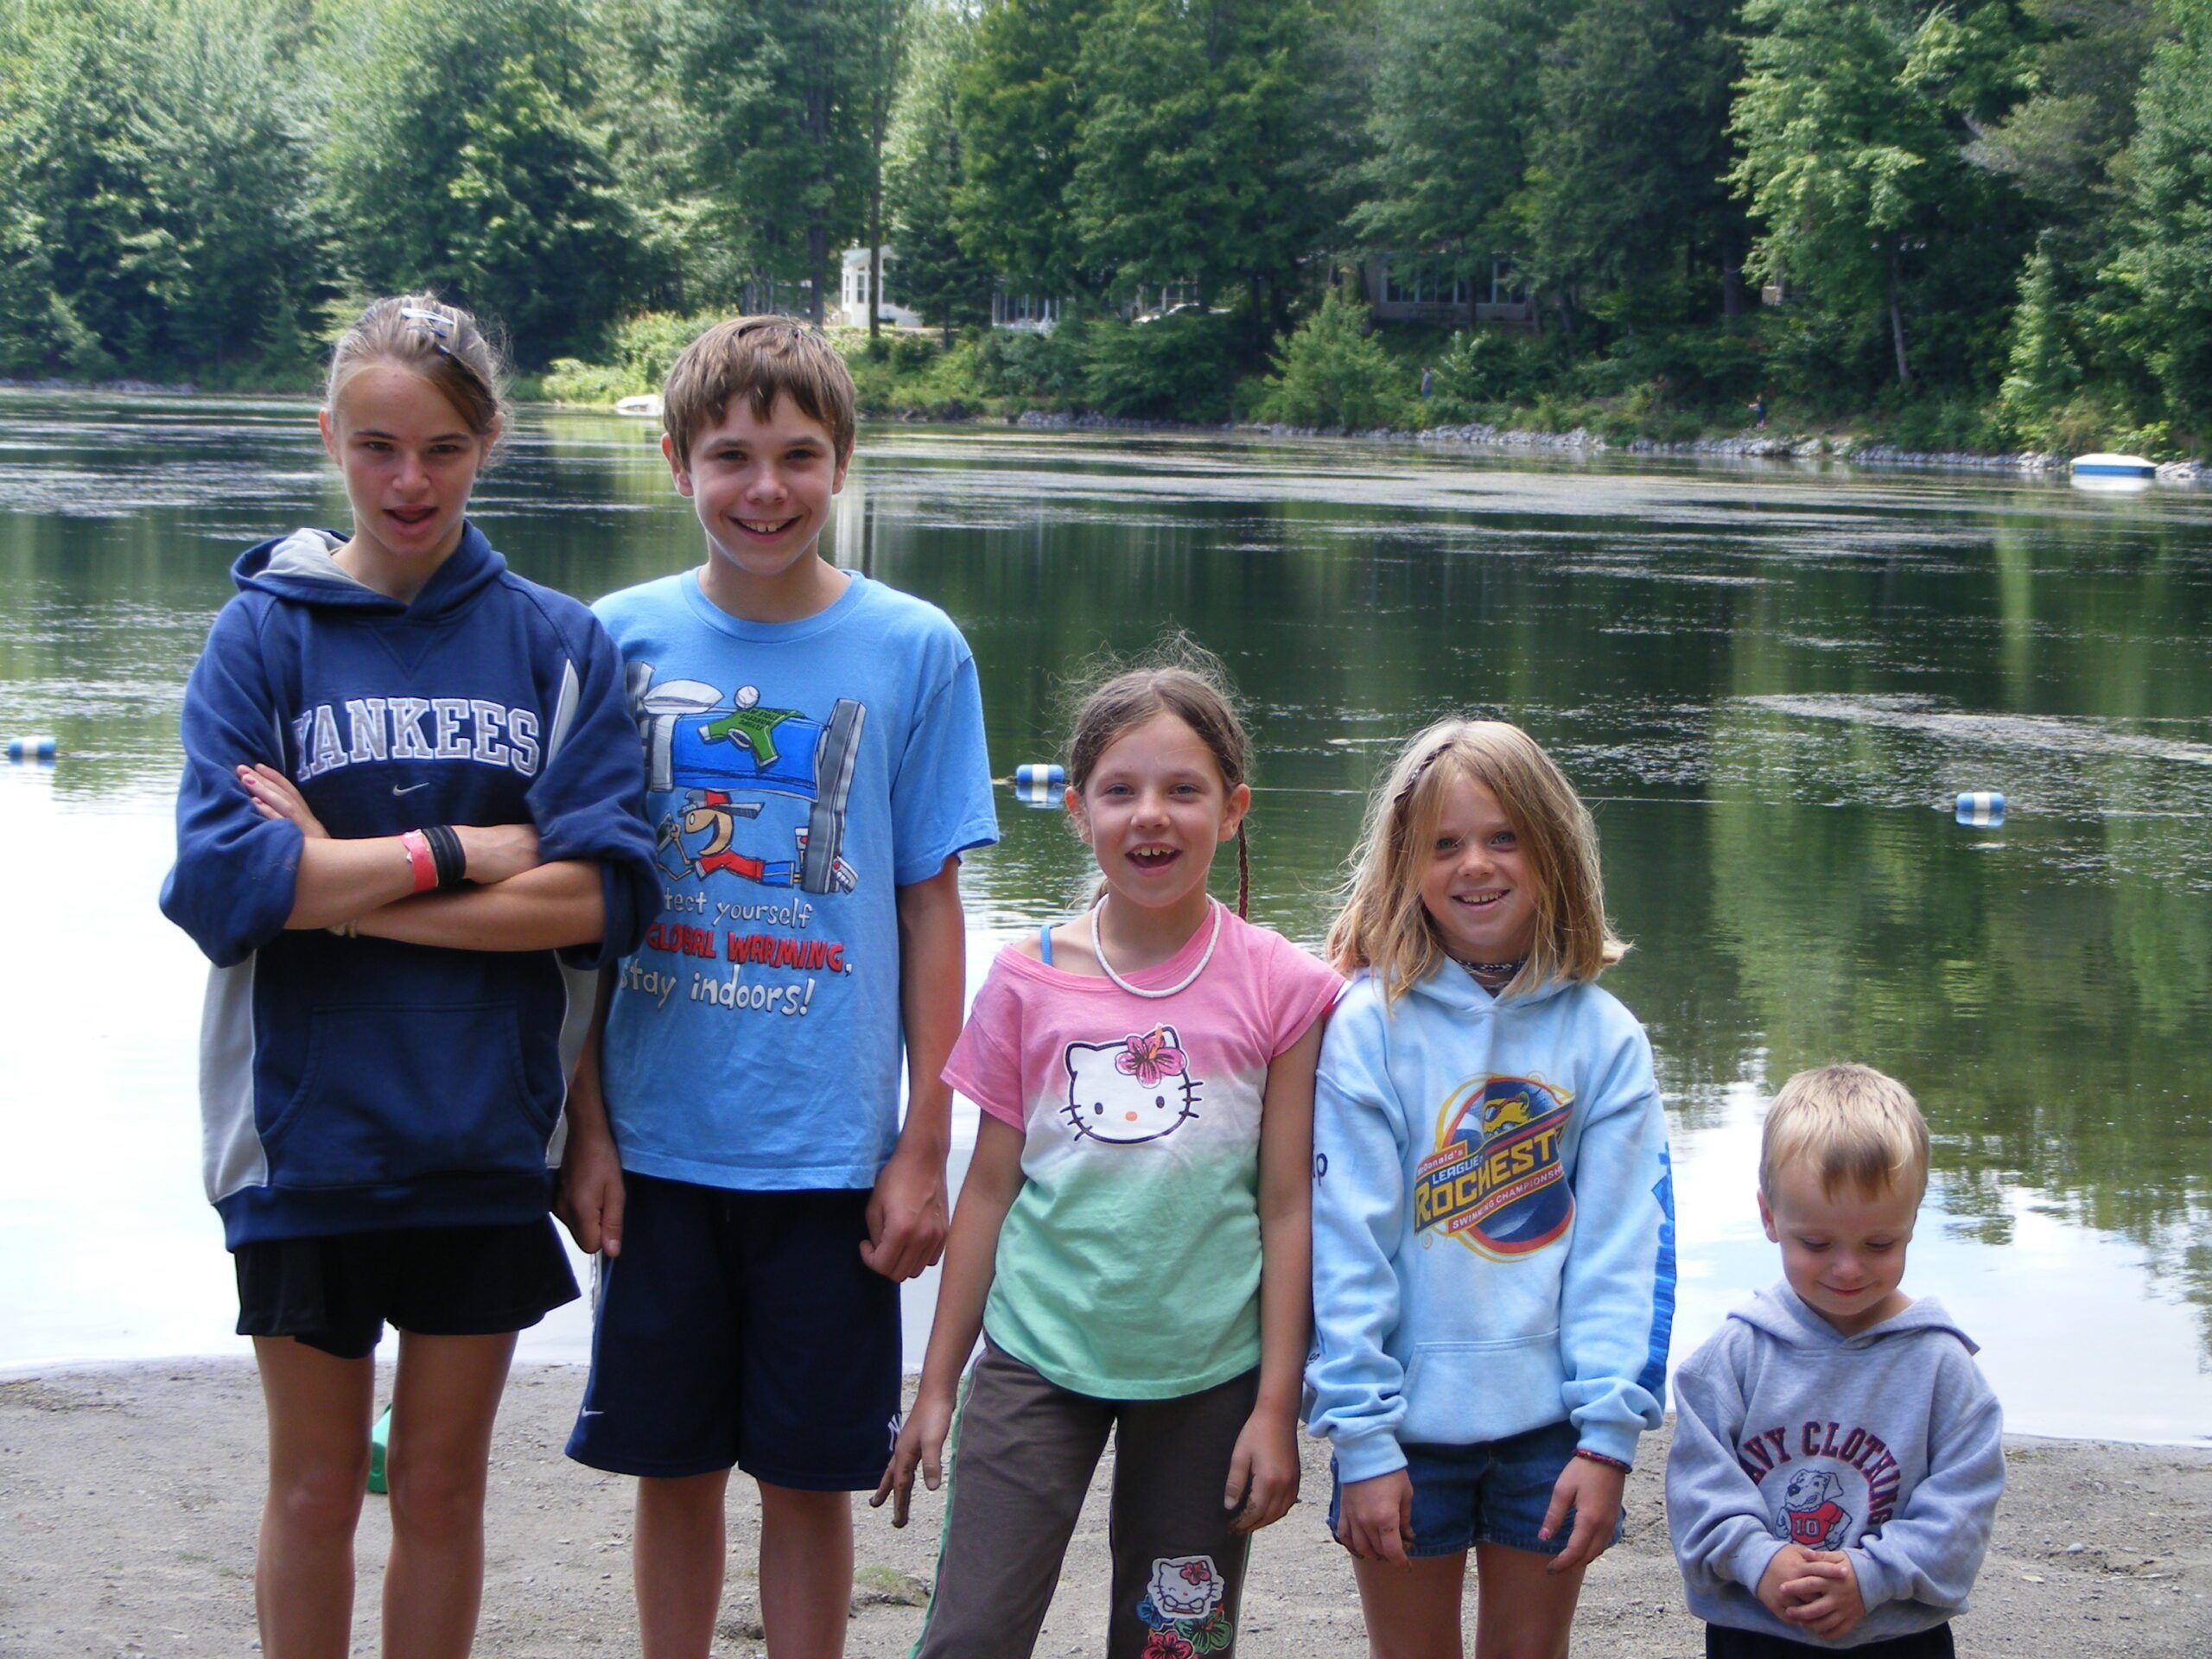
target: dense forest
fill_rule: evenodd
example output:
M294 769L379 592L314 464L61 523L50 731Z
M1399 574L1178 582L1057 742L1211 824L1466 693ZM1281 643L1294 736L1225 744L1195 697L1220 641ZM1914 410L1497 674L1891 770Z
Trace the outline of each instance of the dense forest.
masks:
M700 317L747 306L821 313L847 245L895 246L887 295L943 331L855 347L864 391L918 386L932 408L1017 404L1211 419L1251 414L1312 424L1421 424L1510 410L1597 410L1644 432L1711 421L1764 394L1807 421L1854 418L1958 446L2188 449L2212 433L2212 0L0 0L0 374L92 379L130 375L242 388L303 384L333 324L365 294L426 284L497 320L522 364L572 388L646 384ZM1374 327L1368 302L1386 257L1389 284L1466 306L1412 327ZM1049 338L988 329L994 292L1058 301L1063 325ZM1473 303L1506 292L1526 305L1510 327L1477 320Z

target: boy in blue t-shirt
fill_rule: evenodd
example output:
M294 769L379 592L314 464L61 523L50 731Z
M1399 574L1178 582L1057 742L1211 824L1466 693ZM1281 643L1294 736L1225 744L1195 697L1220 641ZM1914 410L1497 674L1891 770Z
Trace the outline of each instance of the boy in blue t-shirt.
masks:
M853 389L842 360L819 332L783 318L742 318L713 327L678 357L664 387L664 454L706 532L704 566L607 596L594 609L619 648L644 751L664 905L641 949L606 976L572 1090L560 1210L582 1249L602 1252L591 1376L568 1454L591 1466L639 1477L633 1567L645 1654L705 1659L715 1626L724 1557L723 1497L733 1465L760 1483L761 1617L779 1650L841 1651L853 1568L849 1491L874 1487L897 1436L902 1369L897 1285L937 1261L945 1236L950 1091L939 1077L961 1023L964 954L958 855L997 838L975 664L957 627L936 607L823 561L817 546L855 442ZM902 1129L898 1111L902 1047L910 1098Z

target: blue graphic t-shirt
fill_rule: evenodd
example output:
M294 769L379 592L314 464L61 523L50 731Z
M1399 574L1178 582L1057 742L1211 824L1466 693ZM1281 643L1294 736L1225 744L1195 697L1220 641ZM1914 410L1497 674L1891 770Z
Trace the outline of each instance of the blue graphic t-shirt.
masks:
M623 658L629 702L645 747L648 810L663 879L662 909L643 946L620 965L601 1049L602 1092L626 1170L734 1190L855 1189L873 1185L897 1138L902 1046L896 888L935 876L948 858L998 838L975 665L959 631L939 609L858 575L825 611L791 624L749 623L730 616L705 599L695 569L607 596L594 607Z

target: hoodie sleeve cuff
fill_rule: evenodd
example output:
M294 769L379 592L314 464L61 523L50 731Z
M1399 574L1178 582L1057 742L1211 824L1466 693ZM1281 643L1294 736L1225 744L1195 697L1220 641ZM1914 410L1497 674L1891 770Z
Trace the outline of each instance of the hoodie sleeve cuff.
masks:
M1344 1484L1379 1478L1407 1466L1407 1459L1395 1437L1386 1431L1377 1431L1348 1440L1336 1440L1334 1448L1337 1478Z
M1863 1608L1868 1611L1895 1598L1896 1591L1883 1567L1863 1548L1852 1548L1846 1552L1846 1559L1853 1571Z
M1578 1448L1625 1465L1632 1465L1642 1428L1641 1423L1589 1421L1586 1420L1578 1426Z
M1761 1579L1783 1547L1783 1541L1769 1533L1759 1532L1748 1538L1727 1554L1725 1564L1725 1572L1748 1593L1755 1596Z

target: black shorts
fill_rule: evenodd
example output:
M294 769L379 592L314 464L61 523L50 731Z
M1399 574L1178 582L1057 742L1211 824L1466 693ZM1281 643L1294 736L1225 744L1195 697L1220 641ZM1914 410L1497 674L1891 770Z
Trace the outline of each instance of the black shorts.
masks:
M628 1173L621 1255L599 1263L591 1374L567 1455L589 1466L634 1477L682 1478L738 1467L761 1482L794 1490L873 1490L895 1443L900 1405L901 1354L899 1287L861 1262L868 1192L732 1192Z
M1917 1632L1841 1649L1819 1642L1798 1643L1772 1633L1707 1624L1706 1650L1708 1659L1811 1659L1815 1656L1847 1652L1854 1659L1954 1659L1955 1649L1948 1622Z
M359 1358L372 1352L387 1319L398 1330L430 1337L508 1333L535 1325L550 1310L576 1299L579 1289L550 1217L524 1224L410 1228L247 1243L233 1253L240 1306L238 1335L291 1338L340 1358Z

